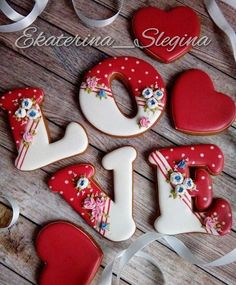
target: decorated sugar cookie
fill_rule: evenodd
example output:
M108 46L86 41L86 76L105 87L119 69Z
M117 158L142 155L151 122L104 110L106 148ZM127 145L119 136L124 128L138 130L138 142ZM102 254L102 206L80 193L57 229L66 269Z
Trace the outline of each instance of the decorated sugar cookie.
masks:
M18 155L15 162L16 167L21 170L26 171L34 170L45 166L59 160L79 154L85 151L88 145L88 138L82 126L76 123L70 123L67 128L64 138L59 141L50 144L49 141L46 123L44 119L41 107L44 97L43 91L37 88L26 88L22 89L17 89L4 94L0 99L0 107L8 112L9 121L18 152Z
M199 232L217 235L222 235L226 234L230 231L232 224L232 213L230 205L226 200L219 198L213 198L213 186L210 174L217 175L223 170L224 162L224 157L222 152L217 146L208 144L204 145L186 146L161 149L151 153L149 157L149 162L157 167L158 192L159 196L160 216L155 222L155 229L159 232L167 234L173 234L193 232ZM194 169L194 174L192 178L190 169Z
M149 55L165 63L169 63L179 58L189 51L192 47L193 41L197 42L200 32L200 22L198 16L190 7L175 7L169 11L165 11L155 7L147 7L139 9L135 14L133 18L132 25L133 33L139 44Z
M36 241L36 249L40 258L45 264L39 280L39 285L90 285L101 263L103 255L102 251L96 243L86 232L72 224L65 222L59 222L61 221L49 224L42 229L39 234Z
M108 196L94 180L95 170L93 166L88 164L80 164L67 167L55 173L48 182L49 188L54 192L58 192L84 219L87 223L103 236L113 241L119 241L126 240L132 236L136 228L132 215L132 201L133 183L132 166L137 154L134 148L128 146L120 148L109 153L103 158L102 163L103 167L107 170L113 170L114 174L114 201Z
M233 123L236 118L236 106L234 101L227 95L215 91L213 84L209 76L205 72L195 69L187 71L180 75L175 84L171 99L172 113L174 124L176 129L185 133L203 135L218 133L228 128Z
M81 108L84 115L87 119L94 127L107 134L120 137L128 137L138 135L145 132L155 124L163 112L166 102L166 93L164 85L160 75L150 64L140 59L132 57L119 57L117 58L110 58L103 61L89 71L86 75L80 89L79 98ZM111 83L113 79L120 79L128 88L137 105L137 113L135 117L129 118L121 112L116 103L111 87Z

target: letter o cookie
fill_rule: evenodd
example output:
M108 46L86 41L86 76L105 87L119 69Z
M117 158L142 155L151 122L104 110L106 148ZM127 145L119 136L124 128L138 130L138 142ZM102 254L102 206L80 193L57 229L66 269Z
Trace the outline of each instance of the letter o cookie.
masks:
M80 89L79 98L81 109L85 117L94 127L107 134L112 136L125 137L135 136L143 133L153 126L157 121L163 112L166 102L166 93L164 84L162 78L152 65L142 60L134 57L119 57L117 58L110 58L101 62L90 70L86 75ZM120 111L117 105L112 91L111 84L113 79L119 79L127 86L130 93L134 98L137 105L137 112L134 118L129 118Z

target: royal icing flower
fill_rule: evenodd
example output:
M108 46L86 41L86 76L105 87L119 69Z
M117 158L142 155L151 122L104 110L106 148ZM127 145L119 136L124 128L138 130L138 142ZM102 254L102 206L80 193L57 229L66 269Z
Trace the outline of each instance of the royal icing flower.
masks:
M79 178L76 184L76 188L80 190L84 190L84 189L88 188L89 184L90 184L88 178L84 177L80 177L82 178Z
M97 88L97 86L99 79L95 77L88 77L86 81L86 84L87 88L93 90L96 86Z
M185 185L183 184L179 184L181 185L177 185L175 186L175 190L176 194L181 195L185 194L186 190L187 190Z
M205 227L209 230L215 229L215 230L219 231L221 230L221 226L219 222L217 217L211 217L209 216L205 218L204 221Z
M142 92L142 96L146 99L148 99L152 97L153 96L153 92L152 88L145 88Z
M173 186L179 185L183 183L184 179L183 175L179 172L172 172L170 176L170 180L171 184L175 185Z
M23 134L23 138L24 142L29 143L31 143L33 141L33 137L34 137L32 133L28 132L26 132Z
M148 128L148 127L150 124L150 122L148 118L146 117L142 117L139 121L139 127L142 128L143 127L144 128Z
M97 97L99 97L100 99L104 99L102 98L106 99L107 97L106 91L103 89L99 90L99 91L97 95Z
M190 178L186 178L183 183L184 186L189 190L193 190L195 187L195 185L192 179Z
M146 103L147 107L151 110L153 110L157 108L158 108L158 101L153 97L149 99L148 99Z
M158 89L156 90L155 90L153 95L155 99L159 101L163 98L164 94L163 90L159 89Z
M103 214L103 210L105 205L105 198L103 197L97 197L89 196L91 197L87 197L84 201L84 203L83 207L88 210L91 210L91 219L92 221L96 221L100 219Z
M24 110L29 110L32 106L33 105L33 101L31 99L27 98L23 99L21 104L22 108L26 109Z
M22 119L26 117L27 112L24 108L20 108L15 112L15 116L19 119Z
M32 120L35 120L39 118L40 116L40 111L35 108L31 108L33 109L28 110L27 115L28 118Z

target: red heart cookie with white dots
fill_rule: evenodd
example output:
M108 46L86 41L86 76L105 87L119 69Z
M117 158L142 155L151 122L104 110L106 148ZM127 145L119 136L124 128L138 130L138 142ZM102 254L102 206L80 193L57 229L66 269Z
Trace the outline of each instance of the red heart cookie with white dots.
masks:
M215 91L213 84L208 74L200 70L193 69L183 73L177 80L173 90L171 105L174 124L176 129L185 133L203 135L218 133L228 128L232 124L235 119L236 113L236 109L235 102L228 96L222 93Z
M200 33L200 23L197 15L191 8L185 7L178 7L168 11L164 11L155 7L146 7L137 11L134 16L132 26L134 35L146 52L155 58L165 63L169 63L177 59L185 54L192 48L192 44L184 44L186 45L181 44L180 40L185 38L185 43L187 39L198 37ZM169 42L164 42L169 36Z
M39 282L40 285L89 285L97 272L102 260L103 254L100 248L90 236L74 225L67 222L55 222L48 225L41 230L37 238L36 247L39 257L45 264L43 271L41 274Z

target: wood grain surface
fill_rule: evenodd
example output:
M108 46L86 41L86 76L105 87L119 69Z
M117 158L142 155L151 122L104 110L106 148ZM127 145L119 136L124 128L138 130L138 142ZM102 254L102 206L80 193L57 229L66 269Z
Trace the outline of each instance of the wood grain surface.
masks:
M50 1L46 9L33 25L47 36L80 36L82 40L90 34L94 36L110 36L116 39L117 44L128 45L132 43L131 22L132 14L139 8L150 5L165 9L183 5L190 6L198 13L201 23L201 34L209 37L212 42L208 47L196 47L183 57L175 62L167 65L157 62L138 49L114 49L106 47L59 47L47 46L22 49L16 47L15 41L23 33L0 34L0 59L1 71L0 92L24 86L34 86L44 89L46 96L43 109L48 121L50 133L53 141L63 136L66 125L72 121L80 122L87 130L90 144L88 150L82 155L64 160L30 173L21 172L14 168L13 162L16 155L15 146L10 133L6 114L0 109L0 194L9 194L17 200L21 208L21 215L17 225L6 231L0 233L0 285L22 285L37 284L41 265L34 248L34 242L39 230L49 222L61 219L73 222L82 227L93 236L105 251L105 257L93 283L95 285L99 278L104 267L114 256L119 251L125 248L145 232L153 230L153 222L158 213L157 194L154 170L147 163L148 152L154 148L201 143L215 143L221 147L225 155L225 168L221 175L214 177L214 195L228 199L236 213L236 157L235 153L236 139L236 123L219 135L202 137L186 135L176 131L172 126L169 108L157 125L140 137L129 139L115 139L101 133L88 124L79 109L78 98L78 91L84 72L103 59L112 56L126 55L139 57L152 64L162 76L166 84L169 97L176 77L181 72L190 68L199 68L207 72L214 82L216 89L227 94L236 101L236 68L229 43L223 34L213 23L204 8L203 1L177 0L162 1L146 0L133 0L125 1L121 14L113 24L105 28L97 29L90 29L81 24L74 12L70 1L61 0L59 1ZM63 167L74 163L87 162L94 164L97 170L96 180L112 196L112 175L101 167L101 160L104 154L120 146L128 144L134 146L138 152L138 157L134 165L134 216L137 226L136 234L126 242L114 243L104 239L86 225L83 221L68 205L63 199L49 191L46 182L52 173ZM236 284L236 264L215 268L203 268L189 264L175 254L166 244L155 242L145 250L151 253L159 263L163 274L150 264L136 257L124 271L121 284L140 285L169 284L194 285ZM196 255L206 261L219 257L236 247L236 223L234 222L232 232L224 237L214 237L201 234L184 234L178 236ZM115 1L105 0L78 1L78 6L89 16L97 18L112 15L116 8ZM117 102L122 111L127 114L132 113L132 105L125 89L120 83L114 81L113 88ZM32 1L24 0L12 0L11 5L25 15L32 7ZM236 29L235 11L225 4L219 3L222 10L231 24ZM0 225L7 222L12 212L0 201ZM6 20L1 14L0 22L5 24Z

